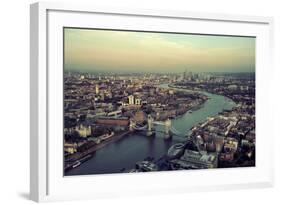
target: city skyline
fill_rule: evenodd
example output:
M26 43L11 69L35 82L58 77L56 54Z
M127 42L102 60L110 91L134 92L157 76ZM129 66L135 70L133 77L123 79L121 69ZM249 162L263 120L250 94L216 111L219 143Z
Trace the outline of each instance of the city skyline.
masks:
M100 30L88 29L64 28L64 70L67 72L101 72L142 73L146 72L151 73L179 73L188 70L194 72L255 72L255 38L251 37L244 37L184 34L159 33L126 31Z
M108 74L96 76L71 72L64 76L64 172L65 176L116 173L129 173L159 171L166 171L236 167L251 167L255 165L255 79L252 75L232 73L228 75L201 75L185 72L181 75L161 75L134 74L128 75L119 74L114 75Z

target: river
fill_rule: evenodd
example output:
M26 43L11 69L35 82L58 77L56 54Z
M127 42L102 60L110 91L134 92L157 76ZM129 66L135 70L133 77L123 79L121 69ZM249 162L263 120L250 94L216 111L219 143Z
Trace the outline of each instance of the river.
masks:
M172 125L178 132L182 133L182 137L178 136L173 136L171 140L164 140L163 133L157 133L155 137L149 137L136 133L131 134L102 148L94 153L92 158L80 165L80 166L66 172L66 176L75 175L103 174L118 173L123 169L129 169L134 168L136 162L142 160L147 157L153 157L154 159L158 159L164 155L165 155L170 146L176 143L184 140L183 136L195 125L206 120L207 117L211 117L216 115L223 110L231 110L236 104L231 100L223 96L201 91L199 92L203 94L209 97L209 98L200 109L196 110L191 113L187 111L184 115L172 120ZM169 88L167 83L159 86L163 88L182 90L177 88ZM161 127L157 127L156 129L161 129Z

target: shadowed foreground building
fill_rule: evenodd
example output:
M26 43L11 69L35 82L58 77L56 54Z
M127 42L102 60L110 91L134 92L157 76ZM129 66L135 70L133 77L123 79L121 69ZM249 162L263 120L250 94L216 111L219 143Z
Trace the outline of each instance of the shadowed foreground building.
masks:
M213 168L217 168L217 158L216 154L202 153L200 153L200 152L187 149L186 149L183 154L179 159L174 159L170 161L170 163L172 167L172 169L202 169Z

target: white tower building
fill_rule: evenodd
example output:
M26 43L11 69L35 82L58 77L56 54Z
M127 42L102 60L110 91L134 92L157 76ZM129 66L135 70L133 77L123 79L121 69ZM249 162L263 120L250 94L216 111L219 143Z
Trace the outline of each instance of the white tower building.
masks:
M141 105L141 99L140 98L136 98L135 101L136 106L137 105Z
M95 89L96 94L99 94L99 86L100 85L96 84Z
M133 105L134 103L134 97L135 96L132 95L128 96L129 101L129 105Z

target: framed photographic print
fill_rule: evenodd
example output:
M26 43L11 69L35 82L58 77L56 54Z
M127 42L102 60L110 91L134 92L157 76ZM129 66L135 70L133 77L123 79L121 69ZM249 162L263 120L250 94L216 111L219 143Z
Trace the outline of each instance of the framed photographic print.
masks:
M270 88L270 76L272 49L272 19L268 17L259 17L196 13L181 11L165 11L107 8L97 8L92 5L81 5L49 3L36 3L31 6L31 192L31 199L37 201L62 200L134 195L141 194L185 192L192 190L201 190L260 187L271 186L273 182L272 145L272 135L270 125L271 114L266 108L270 106L267 96Z

